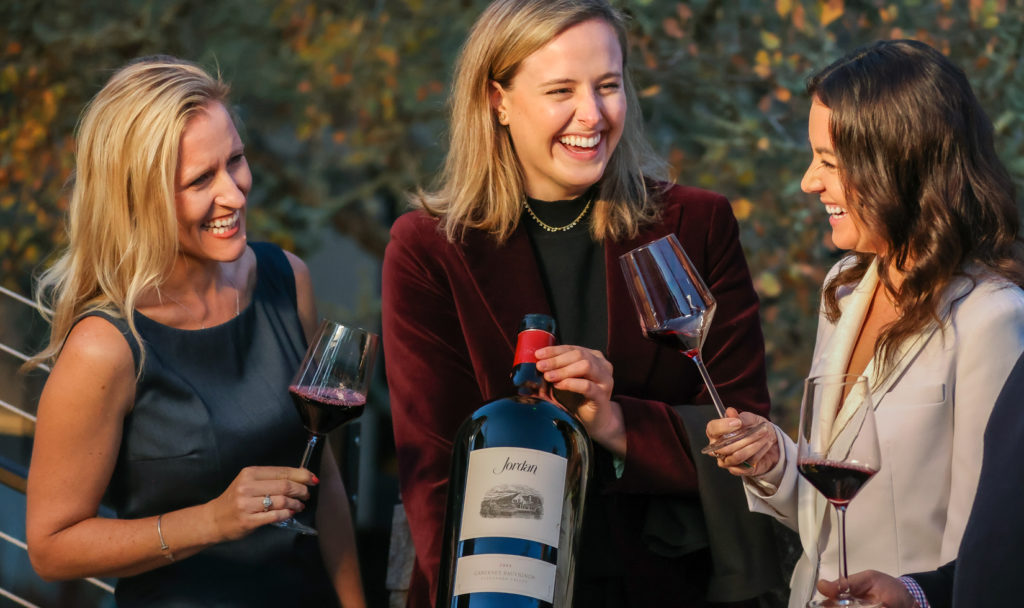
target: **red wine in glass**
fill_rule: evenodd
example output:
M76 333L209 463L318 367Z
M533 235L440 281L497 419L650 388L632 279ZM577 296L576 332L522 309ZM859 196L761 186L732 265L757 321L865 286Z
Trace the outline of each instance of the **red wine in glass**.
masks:
M798 470L832 505L844 505L854 498L861 488L877 471L864 466L827 460L808 459L798 461Z
M299 468L308 468L312 454L322 436L362 414L375 358L379 344L379 336L361 329L348 327L325 319L320 325L288 389L294 403L305 427L310 433ZM304 534L317 535L315 529L293 518L275 524Z
M633 249L620 257L620 263L645 336L656 343L678 350L693 361L699 371L719 417L726 417L726 408L702 359L701 350L717 306L715 299L674 235L674 233ZM769 423L763 422L723 435L716 442L701 449L701 453L708 454L766 429Z
M646 332L646 337L654 342L670 348L679 349L685 356L692 357L699 352L701 340L701 329L704 324L704 314L700 313L687 317L672 319L660 327Z
M805 382L799 422L797 466L802 476L827 499L835 511L838 535L839 575L840 590L837 597L811 601L808 606L812 608L876 608L880 605L870 600L858 598L851 593L848 578L845 517L848 506L862 488L881 467L881 458L868 379L860 375L834 374L808 378Z
M362 414L366 399L365 395L349 389L321 389L311 386L298 386L294 385L289 387L289 392L306 429L312 433L321 435L358 417Z

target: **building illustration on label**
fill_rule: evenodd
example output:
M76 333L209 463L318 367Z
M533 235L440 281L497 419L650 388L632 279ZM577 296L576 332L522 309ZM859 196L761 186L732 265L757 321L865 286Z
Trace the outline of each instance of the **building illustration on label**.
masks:
M485 493L481 502L480 515L485 518L521 518L542 520L544 511L543 496L538 490L529 486L512 484L502 484L491 488Z

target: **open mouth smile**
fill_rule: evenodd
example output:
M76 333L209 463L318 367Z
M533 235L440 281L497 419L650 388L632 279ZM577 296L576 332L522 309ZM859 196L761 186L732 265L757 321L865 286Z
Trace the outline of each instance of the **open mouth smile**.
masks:
M839 206L826 204L825 208L831 218L835 219L839 219L843 218L847 215L847 211Z
M202 224L201 228L210 232L215 235L223 235L234 229L238 226L240 218L240 210L235 210L231 215L211 220Z
M568 135L559 137L558 142L571 149L583 151L589 151L595 148L601 142L601 133L589 137L585 137L576 135Z

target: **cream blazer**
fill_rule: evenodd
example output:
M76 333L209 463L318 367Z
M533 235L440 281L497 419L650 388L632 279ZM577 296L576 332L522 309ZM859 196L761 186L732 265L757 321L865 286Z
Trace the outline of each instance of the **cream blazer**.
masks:
M863 373L869 378L882 456L881 468L849 505L846 520L849 573L872 568L892 575L931 570L955 557L971 508L981 468L984 430L995 400L1018 356L1024 351L1024 291L1003 279L976 272L972 278L958 276L946 291L940 311L941 327L936 323L905 342L890 369L882 369L873 358ZM838 554L835 513L824 498L796 471L797 444L776 428L783 453L777 466L759 479L743 478L750 510L768 514L799 532L803 549L791 581L790 607L801 608L816 592L814 585L818 578L838 578ZM878 280L876 268L872 266L857 286L839 291L840 318L834 325L821 315L810 375L844 373ZM828 281L852 257L833 266Z

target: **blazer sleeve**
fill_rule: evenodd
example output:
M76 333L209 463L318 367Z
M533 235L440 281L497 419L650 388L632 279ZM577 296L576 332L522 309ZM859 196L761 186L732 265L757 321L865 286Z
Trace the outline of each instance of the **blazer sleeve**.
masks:
M1024 291L999 281L982 281L957 307L952 318L952 328L956 335L957 360L953 392L953 432L949 500L940 558L946 562L955 558L969 518L981 471L985 428L997 398L1013 366L1024 349Z
M761 513L771 516L794 531L798 530L799 473L796 464L798 456L796 443L777 426L773 428L777 435L778 443L780 449L780 459L774 468L759 479L747 477L742 478L749 508L752 512Z
M432 251L421 236L426 219L408 214L396 222L385 254L382 272L382 332L403 503L415 506L406 510L420 573L430 584L430 597L434 596L440 557L452 442L466 411L454 404L483 403L474 376L453 297L445 287L441 266L435 262L438 252Z
M668 216L680 220L666 227L676 234L716 299L717 309L702 351L704 361L725 405L768 417L769 409L763 337L760 324L759 303L740 242L738 224L726 198L706 191L677 187L671 189ZM618 394L614 397L622 406L627 438L627 452L622 477L609 487L616 492L666 494L696 491L696 473L691 454L706 444L705 436L689 438L669 405L711 403L710 394L700 381L690 384L679 381L678 368L672 368L677 388L669 401L660 401L636 394Z
M915 580L925 594L930 608L951 608L952 603L954 580L956 569L956 560L954 560L933 571L911 574L907 575Z
M1021 396L1024 391L1024 355L1017 362L998 398L985 433L984 461L977 493L959 551L952 587L952 602L959 606L1002 606L1019 604L1020 588L1018 581L1021 563L1019 540L1024 537L1024 522L1019 514L1019 506L1024 499L1024 486L1015 472L1024 455L1024 419Z
M764 342L760 318L760 304L739 239L739 227L727 198L717 196L711 210L710 227L703 236L706 250L706 267L704 278L717 303L717 309L702 351L703 359L725 405L769 417L770 404L767 383ZM693 228L688 228L684 221L679 237L684 243L697 237ZM711 402L708 390L701 385L700 402Z

